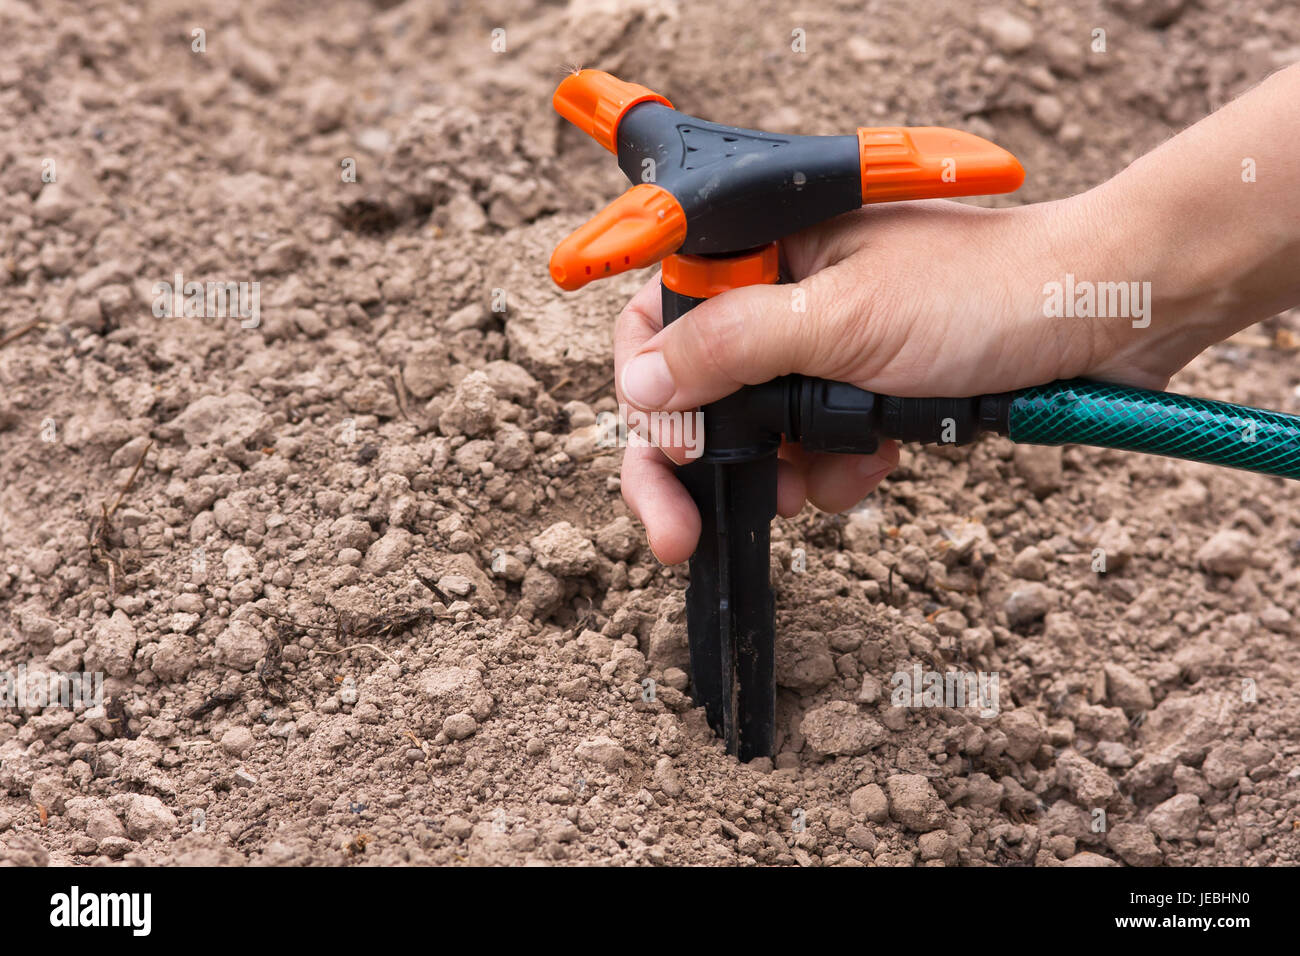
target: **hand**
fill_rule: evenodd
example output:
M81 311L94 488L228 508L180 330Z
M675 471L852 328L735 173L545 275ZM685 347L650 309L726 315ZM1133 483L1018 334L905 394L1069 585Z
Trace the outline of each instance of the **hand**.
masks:
M637 294L618 319L614 340L618 400L647 411L693 409L747 385L798 372L899 396L963 396L996 392L1077 376L1155 389L1205 348L1260 319L1300 302L1300 163L1293 145L1300 132L1300 63L1284 70L1148 154L1103 186L1063 201L994 211L940 200L866 207L782 241L783 259L795 285L741 287L709 300L663 330L657 277ZM662 562L678 563L692 554L701 527L695 504L674 476L670 460L683 461L682 448L628 448L621 482L625 500L646 526L651 546ZM849 508L874 488L897 461L897 448L886 441L875 456L810 455L791 445L780 449L778 511L791 517L807 499L827 512ZM1092 282L1147 282L1154 299L1137 329L1130 318L1050 318L1045 311L1045 284L1063 283L1067 274ZM793 309L796 290L802 290L805 311ZM1245 165L1269 174L1246 176Z
M1089 276L1088 243L1070 241L1090 233L1089 210L1075 200L996 211L938 200L865 208L786 239L781 250L795 285L751 286L718 295L663 330L658 277L642 288L618 317L615 336L616 389L619 401L646 410L690 410L741 388L794 372L846 382L890 395L955 396L994 392L1084 374L1147 387L1162 387L1175 367L1149 351L1150 365L1112 368L1107 361L1129 337L1131 324L1045 317L1043 285L1070 272ZM651 547L661 562L678 564L692 554L701 528L697 509L672 469L685 459L682 448L628 447L621 472L624 498L646 527ZM845 511L866 496L898 462L897 445L887 440L873 456L813 454L787 443L779 453L778 512L787 517L797 514L806 500L825 511ZM793 311L794 289L803 289L806 311Z

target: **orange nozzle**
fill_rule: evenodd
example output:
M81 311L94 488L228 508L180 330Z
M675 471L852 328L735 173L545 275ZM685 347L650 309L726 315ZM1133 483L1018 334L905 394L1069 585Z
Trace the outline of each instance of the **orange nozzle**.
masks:
M641 85L625 82L603 71L587 69L570 75L562 81L553 96L553 106L563 117L594 138L598 143L611 152L617 153L616 134L619 121L632 106L649 101L658 102L672 109L672 104L664 97Z
M676 198L664 188L651 184L639 184L621 195L557 246L550 260L550 274L557 285L568 291L576 290L594 279L652 265L680 247L687 234L686 216Z
M860 128L858 132L861 168L862 199L864 203L1005 193L1019 188L1024 178L1024 169L1011 153L973 134L940 127L888 127L884 128Z

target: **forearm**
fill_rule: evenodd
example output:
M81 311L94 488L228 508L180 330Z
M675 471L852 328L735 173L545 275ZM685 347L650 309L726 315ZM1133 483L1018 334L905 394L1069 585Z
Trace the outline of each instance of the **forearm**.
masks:
M1143 157L1089 196L1104 209L1102 218L1118 227L1110 248L1125 250L1108 264L1123 278L1152 281L1153 328L1204 339L1201 348L1261 319L1300 302L1300 64L1280 72Z

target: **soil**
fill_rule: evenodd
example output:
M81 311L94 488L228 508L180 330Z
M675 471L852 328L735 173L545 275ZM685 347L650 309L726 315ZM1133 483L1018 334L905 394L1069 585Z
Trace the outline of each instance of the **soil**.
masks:
M660 568L619 498L618 453L597 445L595 415L611 410L611 320L645 275L621 276L566 296L545 271L552 245L625 187L610 157L550 111L549 94L568 67L596 66L668 94L679 108L729 123L805 133L844 133L860 125L951 125L992 138L1020 156L1030 178L1007 203L1041 202L1086 188L1300 55L1300 21L1290 0L1174 0L818 3L573 0L569 3L249 2L196 15L188 4L0 2L0 327L0 672L103 672L105 701L95 707L17 706L0 710L0 862L66 864L1272 865L1300 863L1300 731L1297 727L1300 494L1282 480L1095 449L1020 449L994 437L967 449L905 449L900 470L851 515L805 514L775 523L773 573L781 641L778 756L742 766L727 756L687 697L682 568ZM1297 412L1296 313L1277 317L1202 356L1173 382L1176 390ZM914 669L998 674L997 709L892 706L892 675ZM157 282L260 282L259 320L156 315Z

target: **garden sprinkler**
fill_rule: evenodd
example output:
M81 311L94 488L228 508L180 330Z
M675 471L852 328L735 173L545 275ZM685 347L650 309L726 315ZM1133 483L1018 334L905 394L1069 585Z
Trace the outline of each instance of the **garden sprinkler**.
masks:
M737 392L703 408L704 452L677 471L700 511L702 526L686 596L692 695L730 752L744 761L773 754L775 729L775 621L769 574L770 523L776 515L777 451L783 438L812 451L871 454L881 438L964 445L986 430L1032 445L1087 444L1211 463L1300 479L1300 417L1237 405L1083 380L1058 381L1005 393L962 398L902 398L877 394L843 383L790 374ZM563 290L662 261L663 322L679 320L707 298L739 286L778 281L778 240L867 203L1012 192L1022 184L1024 171L1012 154L973 134L937 127L867 127L843 136L796 136L725 126L679 113L665 97L600 71L583 69L562 81L552 99L556 110L615 155L633 186L558 245L550 261L550 275Z

